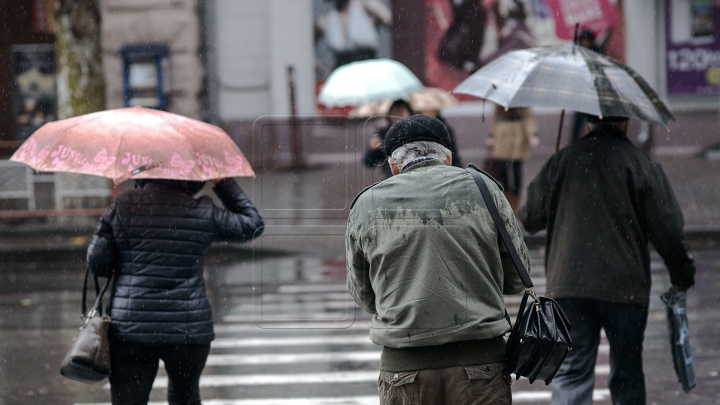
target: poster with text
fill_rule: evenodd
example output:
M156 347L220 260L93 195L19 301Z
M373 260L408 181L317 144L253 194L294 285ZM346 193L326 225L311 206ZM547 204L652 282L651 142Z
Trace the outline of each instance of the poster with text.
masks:
M667 0L666 17L666 76L667 94L672 95L720 95L720 37L718 33L720 29L720 1L714 0Z
M504 53L518 49L572 42L575 23L579 23L581 35L590 39L588 46L622 61L624 55L624 34L620 2L611 0L424 0L426 20L425 31L425 70L426 85L451 90L472 73Z

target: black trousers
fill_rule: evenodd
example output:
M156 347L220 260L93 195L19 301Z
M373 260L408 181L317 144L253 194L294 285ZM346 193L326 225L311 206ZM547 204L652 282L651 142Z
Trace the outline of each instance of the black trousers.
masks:
M168 401L170 405L200 405L199 379L210 351L210 344L202 345L160 345L152 346L132 343L110 342L112 371L110 377L112 405L143 405L148 403L150 394L159 366L159 359L163 360L168 377Z
M516 160L510 161L508 160L496 160L498 177L497 180L501 183L505 191L518 195L520 194L522 183L522 160ZM510 186L510 172L512 172L513 182L512 188Z
M610 373L608 377L608 384L614 405L646 405L645 383L642 362L643 341L648 315L648 308L640 305L622 304L588 299L562 298L556 300L563 310L569 321L572 328L570 332L574 347L568 354L552 384L552 405L591 405L595 378L595 368L600 338L600 330L604 328L610 347Z

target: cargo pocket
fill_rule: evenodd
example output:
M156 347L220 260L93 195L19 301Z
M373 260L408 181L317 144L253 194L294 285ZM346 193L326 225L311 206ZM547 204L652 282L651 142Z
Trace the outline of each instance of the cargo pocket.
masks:
M418 371L408 372L389 372L381 371L378 381L378 385L380 400L380 405L414 405L418 394L418 383L417 379Z
M472 396L472 404L495 404L499 405L510 404L510 399L511 395L510 390L510 379L502 375L503 363L496 363L485 365L464 366L469 384L469 395Z

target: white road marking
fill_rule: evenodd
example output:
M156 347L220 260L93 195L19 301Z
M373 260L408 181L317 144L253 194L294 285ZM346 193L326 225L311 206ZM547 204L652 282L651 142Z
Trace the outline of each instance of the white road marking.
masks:
M279 364L306 363L323 363L346 362L379 362L381 351L355 351L353 352L336 352L308 353L296 354L292 353L284 354L264 354L242 355L231 354L223 355L210 355L207 360L206 365L212 366L256 365Z
M513 403L529 402L540 401L549 401L551 398L551 391L521 391L517 392L512 392L512 399ZM593 401L601 401L606 400L610 398L610 394L609 389L595 389L593 392Z
M325 345L353 345L362 344L375 345L369 339L368 335L364 334L360 335L328 336L294 337L296 338L252 338L230 339L217 339L211 343L211 348L228 348L245 347L300 346Z
M347 284L302 284L300 285L283 285L279 286L277 292L280 294L319 293L347 292Z
M310 302L330 300L346 301L347 300L354 302L353 297L346 291L344 292L310 294L294 294L290 293L284 294L273 294L275 293L262 294L261 300L264 302Z
M597 364L595 368L595 374L598 375L609 375L610 371L610 365L608 364Z
M201 387L227 387L234 386L267 385L308 384L314 384L372 382L376 381L379 375L378 371L340 371L342 372L319 373L287 374L254 374L232 375L208 375L201 377L200 384ZM167 377L157 377L152 388L167 388L168 381ZM108 390L111 386L107 384L103 387Z
M361 396L325 398L321 397L309 398L283 398L261 399L245 399L235 400L217 399L203 400L203 405L379 405L379 399L377 395ZM519 391L512 394L514 403L532 402L541 401L546 402L550 400L551 396L551 392L546 390L541 391ZM593 393L593 401L602 401L610 398L610 393L608 389L595 389ZM87 403L83 404L77 403L74 405L111 405L108 403ZM156 401L158 402L149 402L148 405L168 405L167 402Z
M230 311L231 314L244 313L251 312L259 315L274 312L295 312L313 310L354 310L359 307L352 299L344 301L310 301L288 302L273 302L259 301L252 303L242 304L237 306ZM271 317L277 314L270 314Z
M279 330L336 330L360 329L370 331L369 320L357 319L358 320L317 322L306 322L268 323L258 322L254 324L219 324L214 326L215 333L228 333L254 331L262 332L267 331L275 333Z
M200 377L200 387L222 387L233 386L266 385L309 384L345 383L368 382L376 382L379 375L379 371L341 371L337 372L317 373L287 374L261 374L239 375L208 375ZM157 377L152 388L167 388L168 381L167 377Z
M304 314L298 313L296 314L286 313L267 315L260 314L248 315L237 314L237 315L230 314L223 317L223 321L229 323L251 323L274 322L299 322L304 320L313 321L351 321L355 319L360 318L355 311L347 311L349 312L326 313Z
M330 398L326 397L296 398L249 399L231 400L218 399L204 400L201 402L205 405L379 405L379 399L377 395L369 396L335 397ZM168 405L168 402L148 402L148 405ZM97 403L95 404L74 404L77 405L112 405L109 403Z

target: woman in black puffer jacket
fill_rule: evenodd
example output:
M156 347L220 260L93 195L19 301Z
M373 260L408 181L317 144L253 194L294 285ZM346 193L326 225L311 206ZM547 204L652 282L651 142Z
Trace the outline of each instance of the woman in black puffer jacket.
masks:
M88 265L95 275L105 277L116 275L110 315L111 319L110 335L112 371L110 379L112 404L147 404L160 359L164 361L168 376L168 400L170 404L200 404L199 379L214 338L212 313L206 294L203 276L203 253L212 243L219 240L248 241L260 235L264 225L258 212L237 183L231 179L216 181L214 190L226 208L217 207L209 197L193 198L203 188L204 182L168 180L137 180L136 190L121 193L100 220L87 254Z

